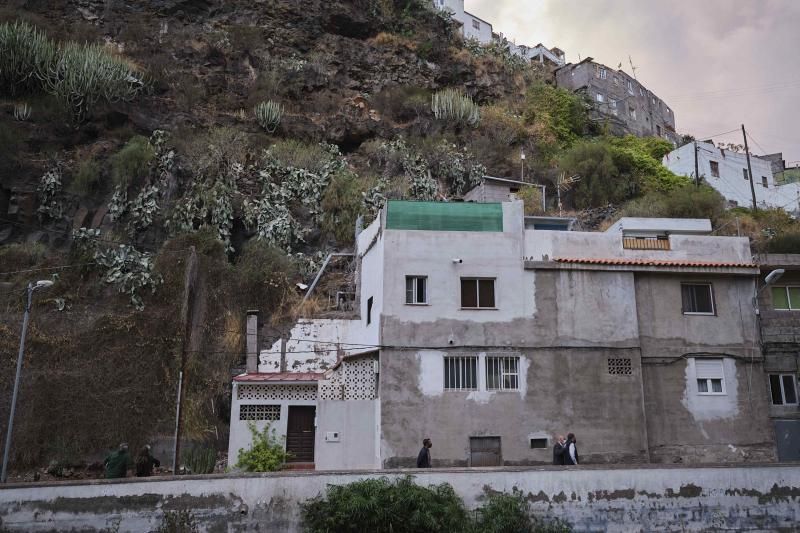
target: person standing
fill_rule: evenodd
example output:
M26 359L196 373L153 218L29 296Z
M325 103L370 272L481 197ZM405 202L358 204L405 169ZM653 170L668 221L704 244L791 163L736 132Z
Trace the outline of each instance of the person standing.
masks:
M136 477L148 477L152 475L153 469L155 467L160 467L160 461L151 455L150 451L151 449L150 445L144 445L138 454L135 461Z
M130 455L128 452L128 443L121 443L117 450L108 455L104 461L105 471L105 478L109 479L126 477L128 468L132 466L132 460Z
M570 433L567 435L566 446L566 452L564 455L565 465L579 465L579 458L577 449L576 444L576 439L574 433Z
M565 465L565 460L564 455L567 451L565 439L563 435L557 435L555 444L553 447L553 465Z
M432 441L428 438L423 439L423 446L418 455L417 460L417 468L431 468L431 460L430 449L432 446Z

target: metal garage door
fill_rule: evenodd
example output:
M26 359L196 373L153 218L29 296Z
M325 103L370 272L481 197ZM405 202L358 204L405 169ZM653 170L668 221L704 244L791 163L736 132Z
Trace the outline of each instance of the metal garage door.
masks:
M478 467L481 466L502 466L501 441L501 437L470 437L470 466Z

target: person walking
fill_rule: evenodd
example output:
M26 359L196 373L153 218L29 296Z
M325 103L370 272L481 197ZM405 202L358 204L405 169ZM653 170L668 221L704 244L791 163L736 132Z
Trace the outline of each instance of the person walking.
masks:
M105 471L105 478L109 479L126 477L128 468L132 466L132 460L130 455L128 452L128 443L121 443L117 450L108 455L104 461Z
M431 468L431 462L430 449L432 446L432 441L428 438L423 439L423 446L418 455L416 464L417 468Z
M557 435L555 444L553 447L553 465L565 465L565 460L564 455L567 451L565 439L563 435Z
M155 467L160 467L160 461L151 455L151 449L150 445L144 445L136 457L135 463L136 477L148 477L152 475L153 469Z
M566 451L564 454L564 464L569 465L579 465L579 458L577 449L576 444L576 439L574 433L570 433L567 435L566 446Z

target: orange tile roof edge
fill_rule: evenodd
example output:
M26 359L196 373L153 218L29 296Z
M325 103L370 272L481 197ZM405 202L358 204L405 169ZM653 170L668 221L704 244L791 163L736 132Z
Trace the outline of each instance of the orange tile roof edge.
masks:
M719 268L729 267L748 268L757 268L756 263L718 262L693 261L683 260L638 259L616 259L594 258L554 258L554 262L577 264L617 265L630 266L665 266L688 267Z

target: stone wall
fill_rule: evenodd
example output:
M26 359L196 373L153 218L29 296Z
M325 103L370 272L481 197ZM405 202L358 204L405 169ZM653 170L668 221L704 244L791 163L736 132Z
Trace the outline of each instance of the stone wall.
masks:
M577 531L647 531L660 530L703 531L796 531L800 517L800 465L761 465L745 467L651 468L584 468L555 470L551 468L456 469L380 472L283 473L242 476L213 476L74 483L10 485L0 489L0 530L13 532L74 531L151 531L158 528L166 511L189 509L204 531L300 531L299 503L324 491L327 484L343 484L369 477L415 475L417 483L425 485L449 482L470 508L477 507L487 491L522 490L538 515L566 520Z

